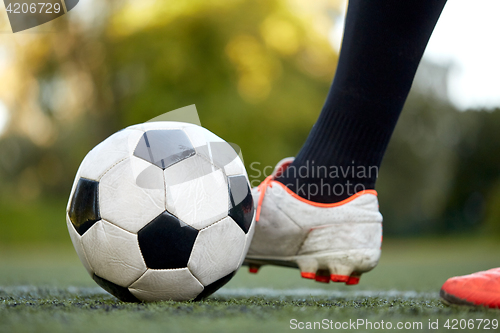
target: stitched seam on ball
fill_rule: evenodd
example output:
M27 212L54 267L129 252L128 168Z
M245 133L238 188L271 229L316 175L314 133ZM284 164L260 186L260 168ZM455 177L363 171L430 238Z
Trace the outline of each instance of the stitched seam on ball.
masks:
M136 279L127 286L126 288L130 288L130 286L136 282L145 275L149 268L148 269L146 265L146 270ZM135 289L137 288L132 288Z
M221 170L224 169L219 167L213 163L212 162L212 161L205 156L197 153L195 155L199 156L200 157L205 160L214 167L218 170ZM227 184L227 181L226 182Z
M99 183L100 181L112 168L121 163L130 157L128 157L128 156L116 162L110 167L99 177L98 178Z
M137 235L137 233L132 232L120 226L116 225L116 224L105 219L102 218L98 221L103 221L108 223L115 227L116 227L124 231L133 235Z
M162 269L148 268L150 267L146 268L149 270L156 271L178 271L186 269L190 270L189 269L186 265L186 267L178 268L168 268Z
M199 232L208 228L223 220L228 217L231 217L227 215L222 218L200 229L198 229ZM232 221L235 223L237 223L234 220Z
M78 242L79 241L84 255L85 259L89 266L92 272L93 273L95 274L96 273L95 270L92 265L89 259L88 258L85 248L85 247L82 240L82 236L79 236Z
M167 209L167 185L166 180L165 173L166 172L162 171L162 174L164 186L164 207L165 211L169 211ZM168 213L170 213L175 216L175 215L170 212Z
M181 129L188 139L188 140L193 148L194 152L195 150L195 156L198 153L196 148L193 143L188 133L184 131L184 128L188 127L186 126L182 127Z
M128 127L124 129L124 131L128 130L133 131L139 131L144 133L146 132L142 129L136 128L132 128Z
M141 257L146 267L146 270L142 276L141 274L141 277L146 273L149 268L147 265L146 261L141 248L139 241L139 237L138 233L140 230L136 233L135 232L137 245L138 246ZM143 227L143 228L151 222L151 221L144 226ZM134 282L138 280L140 277L139 278L134 281Z

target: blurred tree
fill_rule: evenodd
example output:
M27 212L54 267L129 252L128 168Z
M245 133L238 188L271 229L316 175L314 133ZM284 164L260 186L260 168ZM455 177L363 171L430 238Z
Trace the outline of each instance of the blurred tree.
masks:
M384 230L385 234L415 235L440 231L440 222L450 191L450 187L455 172L456 160L455 146L458 142L458 136L462 125L458 119L459 113L448 103L442 101L431 95L423 95L413 89L405 106L381 167L377 188L379 193L381 210L384 216Z
M108 1L87 0L81 3L69 14L27 33L3 34L0 38L0 110L4 104L9 114L8 126L0 135L0 221L7 226L0 237L4 241L56 240L65 236L63 217L64 205L79 163L91 148L116 131L132 124L146 121L165 112L196 103L203 126L242 148L248 172L255 185L264 178L262 170L284 157L296 155L320 111L335 70L337 55L328 39L344 0L270 0ZM378 184L386 234L411 235L460 229L471 230L485 217L489 221L500 219L497 143L500 138L495 126L500 125L500 112L457 112L446 99L446 68L424 64L398 124L382 167ZM0 16L0 29L9 30L5 17Z
M451 190L451 194L446 209L446 213L444 217L446 231L452 231L469 230L477 226L486 219L487 227L492 231L496 230L496 234L500 236L500 216L498 208L500 206L498 186L500 182L500 156L497 151L500 144L500 109L495 111L472 111L461 114L461 118L469 124L469 132L462 135L457 150L459 161Z
M334 72L337 54L332 50L327 37L333 21L328 9L336 9L340 1L322 1L309 7L304 1L265 0L216 1L210 2L192 0L179 3L175 1L155 1L141 2L125 1L97 4L96 13L88 12L90 18L72 17L68 20L61 18L49 24L54 33L8 35L1 46L9 49L8 70L2 74L0 98L10 110L10 125L1 142L3 167L0 171L3 182L12 184L10 190L19 192L19 183L31 183L40 190L28 196L24 193L21 198L36 197L35 193L50 192L60 196L68 193L72 178L80 161L88 150L115 131L135 123L143 122L165 112L190 104L197 104L203 125L227 140L241 145L247 161L260 161L263 165L276 162L281 156L293 154L300 146L316 118ZM262 124L276 124L272 129ZM22 153L13 155L14 150Z
M0 239L33 239L37 233L43 239L41 229L45 223L60 227L64 235L63 210L77 167L87 152L106 137L126 126L146 121L165 112L193 103L197 105L203 125L227 140L236 143L242 148L247 166L256 160L260 170L267 165L274 165L281 157L296 154L317 116L335 70L337 55L330 45L328 37L341 1L266 0L168 1L103 1L87 0L69 14L26 33L2 34L0 41L0 101L10 113L7 130L0 132L0 221L8 225ZM56 204L57 209L42 209L37 222L27 217L25 209ZM8 23L2 15L0 29L9 31ZM60 209L61 215L49 215ZM255 170L255 178L262 179Z

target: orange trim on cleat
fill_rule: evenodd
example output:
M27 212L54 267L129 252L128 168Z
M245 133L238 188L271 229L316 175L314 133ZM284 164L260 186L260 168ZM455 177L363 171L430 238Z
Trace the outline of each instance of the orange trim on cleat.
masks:
M270 178L274 176L269 176L258 186L265 186L270 185L271 187L275 184L280 186L289 194L296 199L312 206L325 208L329 208L338 207L343 205L354 200L359 197L365 194L371 194L377 196L377 192L374 190L364 190L356 193L346 199L339 202L331 203L320 203L311 201L301 197L291 190L285 185L280 182L276 181L272 178ZM263 193L260 195L262 196L265 194ZM260 202L260 197L259 200ZM261 201L260 204L261 206Z
M301 276L302 278L311 279L315 279L316 275L314 272L301 272Z
M332 274L330 276L331 281L336 282L347 282L349 278L349 276L344 275L340 275Z

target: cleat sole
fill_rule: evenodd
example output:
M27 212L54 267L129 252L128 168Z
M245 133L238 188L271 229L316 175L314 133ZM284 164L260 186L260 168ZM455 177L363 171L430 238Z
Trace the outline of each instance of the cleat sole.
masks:
M316 274L313 272L301 272L301 277L307 279L314 279L316 278Z
M347 282L349 280L349 276L344 275L340 275L332 274L330 276L331 281L336 282Z
M328 270L318 270L315 276L315 280L316 282L325 283L329 283L330 281L330 275Z
M369 271L375 267L380 256L380 249L356 249L354 250L349 250L326 252L320 254L291 256L287 257L255 256L247 256L244 263L252 267L270 264L278 266L299 268L301 271L301 278L312 279L318 282L327 283L330 281L344 283L347 285L355 285L359 283L361 274Z

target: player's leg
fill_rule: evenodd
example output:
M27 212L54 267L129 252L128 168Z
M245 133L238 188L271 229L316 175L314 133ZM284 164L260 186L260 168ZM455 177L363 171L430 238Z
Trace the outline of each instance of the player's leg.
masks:
M273 175L269 177L253 192L257 207L257 222L254 237L246 259L252 271L256 271L259 265L268 263L300 268L302 276L323 282L334 281L356 284L360 275L376 266L380 255L382 217L379 212L376 193L373 189L378 168L408 93L417 67L433 29L446 0L351 0L348 7L343 42L336 74L325 105L304 146L295 160L286 159L279 163ZM354 166L358 169L354 174L345 171ZM339 173L331 175L332 167L336 167ZM366 171L364 175L357 172L363 166Z
M326 203L338 202L351 196L354 192L364 189L374 189L378 169L412 83L415 73L430 36L446 0L404 0L377 0L373 1L351 0L349 4L342 47L335 77L322 111L306 142L289 168L278 180L300 196L312 201ZM338 174L311 172L325 169L334 171L337 167ZM323 184L324 191L306 191L315 188L311 184L315 184L320 188ZM306 167L310 172L306 177L302 177L305 173ZM365 170L368 172L350 172L353 168L357 171ZM299 168L303 172L298 175ZM354 185L358 185L355 191Z

